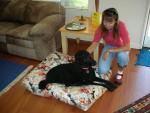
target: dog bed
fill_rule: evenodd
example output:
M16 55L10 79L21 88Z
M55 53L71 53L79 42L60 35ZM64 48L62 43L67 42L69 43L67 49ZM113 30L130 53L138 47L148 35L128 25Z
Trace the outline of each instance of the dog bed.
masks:
M67 63L68 63L67 59L66 58L62 53L56 52L52 54L51 54L44 60L31 71L23 80L23 82L22 82L26 89L27 89L31 92L36 95L47 97L51 97L52 96L62 101L71 105L73 105L85 111L89 109L90 107L107 89L102 86L91 85L83 86L75 86L65 87L65 85L61 84L53 83L48 85L46 89L42 90L41 91L38 87L39 82L44 79L47 72L52 68L60 64ZM107 80L110 78L111 72L108 73L107 76L99 76L96 71L96 76L98 76L102 78Z

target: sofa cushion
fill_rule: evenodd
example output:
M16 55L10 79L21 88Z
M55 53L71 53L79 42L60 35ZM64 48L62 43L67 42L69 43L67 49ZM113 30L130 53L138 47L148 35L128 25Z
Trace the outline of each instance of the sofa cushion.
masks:
M18 39L30 40L32 39L28 36L29 32L33 25L31 24L24 24L26 25L22 25L14 29L8 31L7 34L7 35L12 37Z
M19 26L21 25L19 23L5 22L0 22L0 35L6 35L6 33L10 30L18 27Z
M1 15L1 20L13 21L22 22L24 21L24 13L27 5L30 0L10 0L12 1L8 3L8 4L4 9L2 14Z
M0 52L7 52L7 47L6 43L4 43L0 42Z
M7 48L9 53L16 55L18 55L24 57L35 59L37 59L36 55L35 50L31 48L27 48L20 46L11 44L7 44Z
M59 3L55 2L38 1L37 1L33 1L29 3L27 7L27 10L25 12L25 22L28 23L32 23L34 24L38 22L45 17L50 15L53 14L60 14L58 13L64 14L64 9Z
M29 36L53 36L56 31L62 26L64 22L62 21L64 17L64 16L57 14L53 14L55 15L48 16L43 19L38 23L35 25L34 25L29 34L31 35Z
M34 48L33 43L32 41L28 40L17 39L14 37L7 36L7 44L10 44L20 46L26 48L32 48L33 49Z

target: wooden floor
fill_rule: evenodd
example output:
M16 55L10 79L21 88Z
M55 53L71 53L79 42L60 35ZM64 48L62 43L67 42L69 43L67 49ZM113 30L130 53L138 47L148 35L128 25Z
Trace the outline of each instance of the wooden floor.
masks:
M117 88L114 92L107 92L93 104L93 105L86 113L108 113L112 113L118 109L129 104L134 101L147 94L150 93L150 68L141 66L136 66L134 65L136 60L136 55L139 51L137 50L132 49L130 55L130 62L124 73L123 84ZM20 81L6 93L1 96L0 99L0 113L85 113L84 111L81 110L77 108L64 103L57 100L53 98L45 98L33 95L22 86ZM16 56L0 53L0 59L6 59L25 64L33 65L35 66L40 62L38 61L37 61ZM83 42L79 45L72 41L69 41L69 50L69 54L73 55L78 49L83 49L87 48L89 44ZM115 63L113 63L113 75L117 71L117 67Z

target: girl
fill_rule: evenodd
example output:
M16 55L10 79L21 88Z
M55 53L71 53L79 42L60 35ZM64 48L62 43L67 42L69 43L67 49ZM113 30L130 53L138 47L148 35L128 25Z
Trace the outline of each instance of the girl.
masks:
M95 33L93 42L92 43L87 49L88 52L91 53L94 51L99 44L99 42L102 38L104 40L105 44L100 57L99 61L99 65L98 70L99 74L107 74L110 69L113 58L117 57L118 67L118 71L115 77L115 82L120 85L122 82L123 73L124 67L128 64L129 58L130 42L130 38L126 27L124 23L121 21L119 19L117 10L114 8L110 8L105 10L104 10L102 14L102 22L100 26L97 29Z

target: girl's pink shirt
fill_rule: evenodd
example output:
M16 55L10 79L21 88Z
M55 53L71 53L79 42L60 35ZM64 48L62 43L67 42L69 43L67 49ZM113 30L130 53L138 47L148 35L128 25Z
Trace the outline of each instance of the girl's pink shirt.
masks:
M104 38L102 37L102 32L100 26L98 27L94 35L93 43L94 42L98 42L103 38L103 39L105 42L105 43L110 45L119 47L124 45L130 43L130 39L129 34L125 25L122 21L119 21L118 25L119 29L119 38L114 39L113 36L113 35L112 31L109 31L107 36Z

